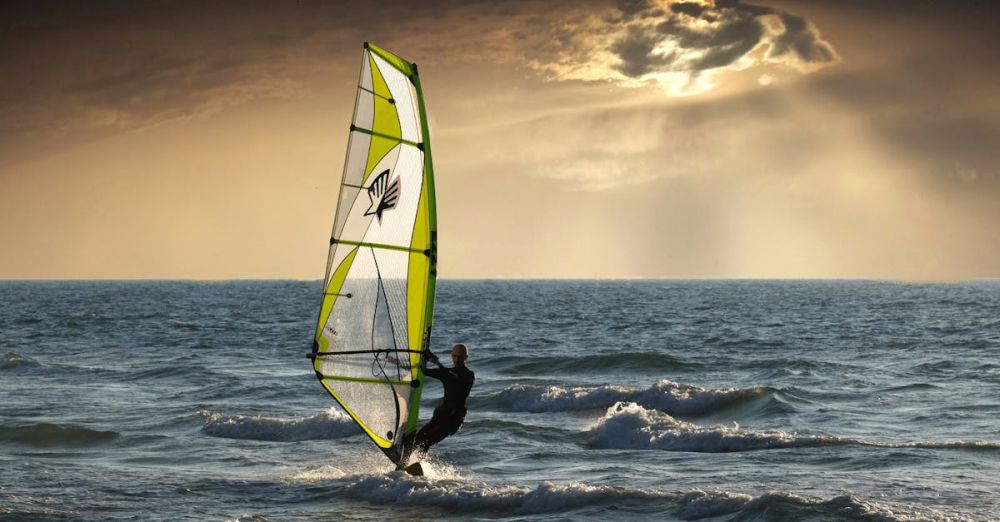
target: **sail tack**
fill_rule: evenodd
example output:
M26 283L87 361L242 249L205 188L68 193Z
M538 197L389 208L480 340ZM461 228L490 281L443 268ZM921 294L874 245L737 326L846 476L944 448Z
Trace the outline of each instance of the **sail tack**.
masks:
M420 366L423 349L429 339L432 318L436 267L436 226L433 179L427 123L416 66L379 47L365 43L346 158L328 254L323 296L313 347L313 365L319 381L374 442L396 461L404 435L416 430L423 379Z

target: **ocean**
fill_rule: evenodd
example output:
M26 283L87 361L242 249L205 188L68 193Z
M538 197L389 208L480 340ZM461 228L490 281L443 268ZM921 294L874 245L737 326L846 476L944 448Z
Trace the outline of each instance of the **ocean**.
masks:
M439 280L432 348L443 355L455 341L468 344L477 378L462 431L432 449L426 478L398 473L319 385L308 361L321 283L289 281L0 281L0 520L483 520L1000 520L1000 280L933 285L876 281L467 281ZM433 380L425 389L422 419L427 420L442 391Z

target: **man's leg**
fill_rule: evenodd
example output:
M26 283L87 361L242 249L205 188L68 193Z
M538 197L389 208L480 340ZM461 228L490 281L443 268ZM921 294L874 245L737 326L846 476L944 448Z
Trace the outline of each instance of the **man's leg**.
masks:
M464 419L462 418L452 418L441 415L436 415L425 427L419 431L414 439L414 447L421 452L426 453L431 446L438 443L445 438L457 432Z
M431 446L443 439L446 435L442 428L445 423L440 416L436 416L418 432L414 438L413 445L414 451L422 453L426 453Z

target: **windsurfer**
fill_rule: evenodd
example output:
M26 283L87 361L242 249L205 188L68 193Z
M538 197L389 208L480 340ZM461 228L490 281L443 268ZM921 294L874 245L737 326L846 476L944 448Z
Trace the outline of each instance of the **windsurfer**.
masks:
M426 453L430 447L458 431L462 424L467 413L466 402L474 383L475 375L465 364L469 356L468 348L463 344L456 344L450 352L454 367L448 368L442 365L437 357L427 349L425 360L438 366L438 368L424 368L424 375L440 380L444 387L444 395L440 405L435 409L431 420L408 441L404 443L406 454L401 461L404 465L411 453Z

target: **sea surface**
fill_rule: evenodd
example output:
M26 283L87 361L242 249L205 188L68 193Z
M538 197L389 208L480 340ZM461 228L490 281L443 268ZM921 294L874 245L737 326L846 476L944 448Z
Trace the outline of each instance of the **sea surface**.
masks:
M318 282L272 281L188 282L184 281L0 282L0 520L493 520L1000 520L1000 280L931 285L873 281L439 281L433 348L443 354L455 342L468 343L477 380L462 431L432 449L427 478L394 472L390 463L338 408L316 380L308 358L321 288ZM433 380L425 390L424 420L441 394Z

